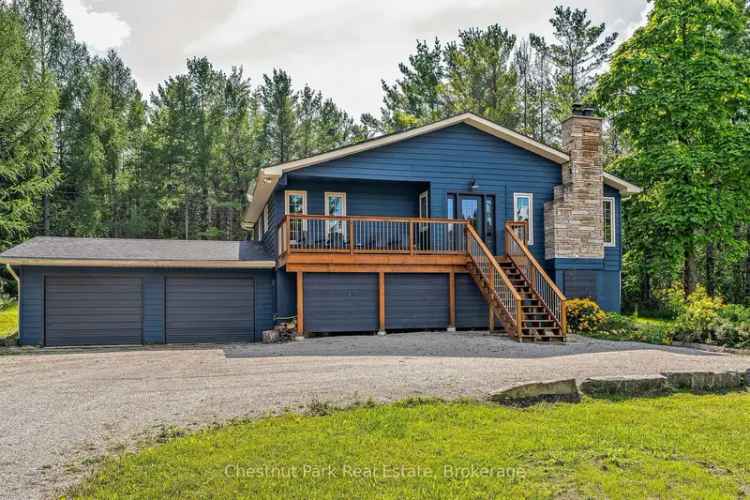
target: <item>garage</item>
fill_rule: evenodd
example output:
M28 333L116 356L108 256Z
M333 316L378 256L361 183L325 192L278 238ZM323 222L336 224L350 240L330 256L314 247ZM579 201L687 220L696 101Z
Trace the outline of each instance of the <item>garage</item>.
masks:
M65 346L256 342L262 340L262 332L274 326L274 259L259 241L199 241L37 237L0 254L0 262L13 270L19 281L19 340L22 345Z
M208 343L251 342L255 331L254 316L255 288L253 279L241 278L209 277L167 277L165 290L166 298L166 343Z
M45 278L45 346L115 345L142 344L142 279L135 277L111 276L92 276L81 274L73 275L50 275Z

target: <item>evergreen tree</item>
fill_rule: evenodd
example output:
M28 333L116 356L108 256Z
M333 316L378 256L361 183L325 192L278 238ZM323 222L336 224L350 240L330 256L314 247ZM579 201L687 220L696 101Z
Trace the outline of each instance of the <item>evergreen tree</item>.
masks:
M558 119L569 115L572 104L585 98L590 91L594 82L594 74L606 61L618 35L614 33L604 36L605 23L593 25L585 9L572 9L568 7L559 6L554 9L554 15L550 20L556 42L551 44L549 48L550 59L557 69L556 78L556 89L558 96Z
M440 41L436 38L431 48L426 41L417 41L416 53L408 57L408 63L399 63L399 70L402 76L391 86L384 80L380 81L384 92L383 105L381 109L382 118L380 123L370 121L371 115L365 118L372 126L383 131L396 131L435 121L445 117L449 113L444 100L445 66L443 62L443 50Z
M260 94L265 116L264 125L264 146L268 147L273 162L285 162L291 159L294 151L293 143L296 130L296 120L295 113L298 97L293 88L291 78L284 70L274 69L271 76L263 75L264 82L260 89Z
M4 249L28 236L30 230L39 215L38 199L51 191L57 180L57 173L44 168L49 164L52 154L51 134L53 125L52 119L56 106L56 90L50 74L37 71L39 62L33 49L26 41L23 24L17 15L8 8L0 5L0 97L0 189L0 249Z
M453 112L470 111L485 117L509 128L515 128L518 123L517 76L515 69L511 63L511 57L516 41L516 37L496 23L485 30L474 28L459 32L459 41L447 44L445 52L447 83L447 100Z
M11 5L13 9L24 22L28 42L37 54L35 68L40 74L41 79L50 79L56 82L60 89L64 89L60 104L65 105L69 102L66 98L67 82L65 78L71 70L71 57L81 56L81 48L75 41L72 25L64 13L62 0L14 0ZM50 210L50 191L43 193L43 218L42 222L44 234L50 234L51 219ZM42 169L45 174L64 169L61 161L63 154L58 149L58 154L45 160ZM57 125L54 132L59 135L63 126L61 110L66 111L62 107L58 109ZM57 137L54 141L60 146L61 137Z

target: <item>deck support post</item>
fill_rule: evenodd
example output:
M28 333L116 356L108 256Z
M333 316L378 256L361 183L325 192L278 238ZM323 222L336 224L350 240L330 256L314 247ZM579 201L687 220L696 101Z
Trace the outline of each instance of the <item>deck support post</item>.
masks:
M490 306L489 304L488 311L489 309L488 328L489 332L493 332L495 329L495 313L494 309L491 304Z
M379 329L377 333L379 335L386 335L385 324L385 272L378 272L378 319Z
M304 278L304 272L297 272L296 275L296 310L297 323L296 328L298 337L304 336L304 288L303 284Z
M455 276L455 272L451 271L449 274L449 324L447 330L449 332L456 332L456 299Z

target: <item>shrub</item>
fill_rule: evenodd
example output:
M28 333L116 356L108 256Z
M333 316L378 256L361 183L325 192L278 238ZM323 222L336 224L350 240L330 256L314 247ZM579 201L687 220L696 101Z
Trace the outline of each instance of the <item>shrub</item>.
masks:
M606 313L606 316L600 325L598 330L590 335L599 339L615 340L620 340L644 342L654 344L662 344L669 345L672 341L672 332L670 326L659 324L650 324L640 323L630 317L615 313Z
M711 298L702 287L698 287L688 298L684 310L677 318L675 328L675 332L678 339L690 342L697 341L712 343L715 339L714 327L717 323L721 311L725 306L720 298Z
M671 319L675 319L685 311L686 305L685 293L681 283L677 282L668 288L654 290L654 296L659 305L659 310L667 317Z
M577 334L589 334L598 331L606 316L597 303L590 299L572 299L567 302L567 320L570 331Z
M734 304L723 306L719 313L718 317L712 326L713 339L718 344L732 347L743 348L750 347L750 308Z

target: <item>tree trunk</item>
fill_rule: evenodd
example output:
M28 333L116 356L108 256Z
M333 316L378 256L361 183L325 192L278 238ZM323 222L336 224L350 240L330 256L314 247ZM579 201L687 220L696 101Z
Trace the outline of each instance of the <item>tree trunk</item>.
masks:
M694 292L696 285L696 259L694 247L692 241L685 244L684 253L683 276L683 287L686 297Z
M715 267L714 245L710 241L706 246L705 267L705 280L707 292L711 297L715 296L716 290Z

